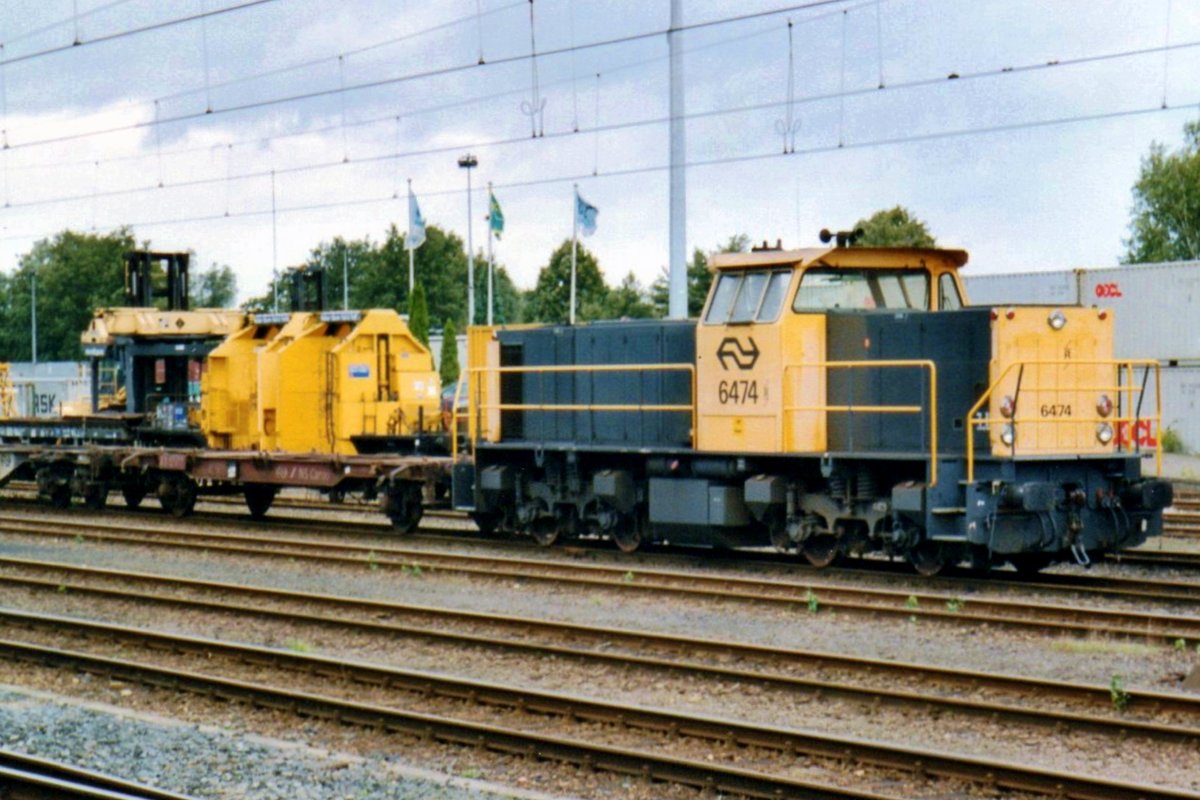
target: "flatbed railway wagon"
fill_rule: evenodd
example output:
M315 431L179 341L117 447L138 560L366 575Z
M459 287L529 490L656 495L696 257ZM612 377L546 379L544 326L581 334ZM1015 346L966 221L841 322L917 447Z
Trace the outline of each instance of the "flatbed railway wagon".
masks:
M570 536L609 536L625 551L655 540L723 547L773 545L825 566L844 556L876 552L905 558L924 574L965 559L978 566L1008 562L1028 571L1068 558L1084 564L1097 553L1133 546L1161 532L1163 508L1171 503L1171 484L1142 472L1159 457L1116 433L1161 422L1161 408L1145 405L1146 387L1158 379L1156 362L1113 358L1113 313L1104 307L969 307L958 272L968 259L962 250L856 248L840 233L838 246L798 250L764 249L713 257L715 279L700 321L632 321L471 331L467 380L469 450L456 456L452 503L473 516L482 528L514 531L548 544Z

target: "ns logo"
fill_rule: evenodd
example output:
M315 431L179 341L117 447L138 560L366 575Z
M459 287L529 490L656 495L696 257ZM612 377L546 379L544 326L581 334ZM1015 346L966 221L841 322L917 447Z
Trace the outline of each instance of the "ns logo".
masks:
M716 351L716 355L723 369L728 371L732 366L739 370L746 371L753 369L760 355L760 351L753 337L748 336L746 345L737 337L725 337L720 343Z

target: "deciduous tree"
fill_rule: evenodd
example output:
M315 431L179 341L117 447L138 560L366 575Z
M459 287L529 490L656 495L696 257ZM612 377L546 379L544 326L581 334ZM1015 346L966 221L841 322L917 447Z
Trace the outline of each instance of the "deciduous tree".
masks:
M1128 263L1155 262L1200 259L1200 120L1184 125L1184 144L1180 149L1170 153L1162 143L1153 143L1148 156L1143 159L1139 177L1133 188L1134 199L1129 239L1124 242L1126 249L1124 260Z
M860 219L855 225L856 230L861 228L865 233L854 243L858 246L894 247L936 247L936 239L930 232L926 223L920 220L907 209L901 206L895 207L878 211L865 219Z

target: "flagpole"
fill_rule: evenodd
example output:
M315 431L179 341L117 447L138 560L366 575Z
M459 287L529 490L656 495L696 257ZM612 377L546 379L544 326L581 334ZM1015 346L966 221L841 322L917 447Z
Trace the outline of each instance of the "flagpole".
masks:
M489 327L493 325L493 286L494 266L492 212L492 184L489 180L488 185L488 203L489 207L488 226L488 267L487 290L487 324Z
M412 202L411 179L407 179L408 195L408 200L410 212L409 229L406 239L410 240L406 244L408 255L409 268L408 273L408 285L410 304L412 295L414 291L415 276L414 263L414 249L411 245L412 233L411 229L412 225L411 214Z
M572 213L573 221L573 229L571 263L570 290L569 324L574 325L576 314L576 273L578 230L578 185L573 183L574 193Z

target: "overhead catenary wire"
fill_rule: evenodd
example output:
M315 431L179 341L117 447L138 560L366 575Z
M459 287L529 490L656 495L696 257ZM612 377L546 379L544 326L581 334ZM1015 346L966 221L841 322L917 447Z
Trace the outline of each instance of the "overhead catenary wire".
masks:
M443 31L478 19L482 38L482 18L498 14L516 8L523 7L528 0L515 0L507 4L484 11L480 10L478 16L472 15L457 18L422 29L337 53L329 56L311 59L213 83L211 88L219 89L242 84L335 62L339 56L357 56L405 42L417 39L430 34ZM156 97L161 101L172 100L204 92L203 87L192 87Z
M682 115L681 119L689 121L803 105L838 100L840 105L849 97L870 96L931 87L951 81L956 84L988 78L1006 79L1032 70L1056 69L1120 57L1137 57L1158 52L1159 47L1131 51L1081 56L1076 58L991 68L894 83L882 89L868 87L691 112ZM138 194L161 188L193 188L225 181L243 181L265 177L269 174L295 174L341 167L347 162L339 159L248 172L217 177L205 177L173 182L163 187L147 185L108 190L99 193L99 197L106 198ZM523 144L530 141L529 137L514 135L508 137L476 141L468 144L456 143L359 157L353 164L377 163L397 159L444 154L458 151L464 147L475 149ZM601 125L597 123L591 131L594 135L667 124L671 116L658 116ZM76 194L11 203L11 208L27 208L92 199L92 194ZM550 131L538 138L542 140L566 139L577 135L573 130ZM1176 44L1169 47L1200 47L1200 40ZM844 129L838 124L838 146L845 145Z
M1200 104L1200 96L1186 103L1164 108L1157 103L1151 106L1096 113L1065 116L973 128L940 130L922 134L914 134L808 147L784 155L778 150L687 161L684 165L690 169L828 154L845 151L915 144L969 136L989 135L1092 122L1112 121L1156 114L1190 112ZM235 217L251 217L345 208L397 202L390 193L385 195L265 209L253 209L226 214L211 214L142 221L123 221L115 224L138 228L209 222ZM607 170L595 175L588 173L572 173L543 178L494 183L494 189L519 189L575 182L589 177L609 179L664 172L670 169L669 163ZM422 197L452 196L464 194L466 189L448 189L422 191ZM0 241L24 241L47 235L47 231L0 237Z
M499 99L524 95L528 92L527 86L470 97L404 110L406 118L444 111ZM304 128L292 132L230 140L225 143L236 146L265 143L329 132L338 131L341 126L337 123L313 128ZM684 51L687 56L734 44L770 34L775 28L766 27L750 32L691 47ZM13 165L14 171L42 170L91 165L95 159L90 158L47 161ZM668 56L661 55L630 61L607 67L605 71L609 75L666 61ZM394 114L390 112L384 115L346 122L347 127L363 127L393 121ZM148 159L153 155L139 152L99 159L106 165ZM163 150L163 154L168 158L207 151L210 144ZM806 17L794 24L799 25L810 24L842 13L838 10ZM568 84L573 79L569 76L540 84L543 88ZM872 0L850 8L854 10L867 6ZM523 6L527 0L519 0L514 5ZM335 60L334 56L319 63ZM230 85L232 81L214 86ZM361 49L347 53L358 53Z
M524 62L532 58L533 53L521 53L495 59L482 65L471 62L435 68L339 87L321 89L227 106L216 106L211 111L183 113L164 118L156 123L152 120L130 123L93 130L76 132L11 144L12 149L23 149L75 141L123 132L142 130L156 124L168 124L188 121L211 116L234 113L334 95L343 92L360 91L461 73L470 70ZM779 8L725 17L682 25L674 29L678 31L698 30L764 18L801 10L844 4L848 0L809 0ZM540 51L536 55L541 58L568 54L573 51L594 49L664 37L673 29L664 28ZM278 0L250 0L237 9Z
M237 12L279 1L280 0L246 0L238 4L186 16L161 21L134 28L101 35L85 40L77 40L70 44L62 45L14 56L7 56L1 64L6 65L25 62L73 50L81 47L110 42L182 25L208 18Z

